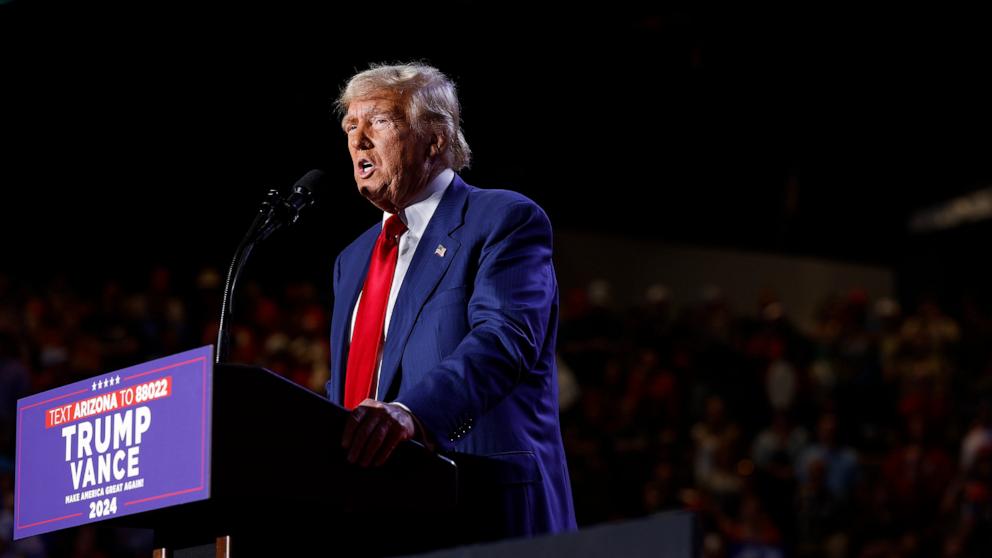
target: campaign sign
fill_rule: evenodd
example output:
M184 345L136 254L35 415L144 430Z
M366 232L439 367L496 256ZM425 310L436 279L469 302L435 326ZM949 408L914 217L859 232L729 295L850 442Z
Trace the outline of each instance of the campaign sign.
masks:
M212 346L207 346L95 377L18 400L15 478L15 539L106 519L208 498L210 491L210 447L212 388Z

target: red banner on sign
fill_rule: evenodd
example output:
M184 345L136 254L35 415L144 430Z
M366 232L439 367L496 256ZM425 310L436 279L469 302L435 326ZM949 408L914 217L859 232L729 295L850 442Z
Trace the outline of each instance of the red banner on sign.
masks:
M172 392L172 375L141 384L112 391L72 403L49 409L45 412L45 422L46 428L67 424L87 418L169 396Z

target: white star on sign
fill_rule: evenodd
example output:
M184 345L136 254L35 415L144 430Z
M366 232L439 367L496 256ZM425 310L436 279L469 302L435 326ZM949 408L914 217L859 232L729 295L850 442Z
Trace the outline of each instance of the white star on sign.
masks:
M91 391L95 391L97 386L97 385L95 381L92 383L92 387Z

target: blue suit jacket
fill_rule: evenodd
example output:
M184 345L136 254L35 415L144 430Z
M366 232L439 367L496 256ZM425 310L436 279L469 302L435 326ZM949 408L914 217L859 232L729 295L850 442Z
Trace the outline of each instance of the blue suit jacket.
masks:
M555 346L558 316L558 290L552 262L552 231L545 213L530 199L509 191L480 189L467 185L456 175L440 202L416 250L396 300L384 346L380 374L380 399L405 403L444 450L489 457L501 466L488 468L483 479L502 502L507 536L573 530L575 523L568 473L560 434ZM331 379L327 385L329 399L342 402L352 312L363 283L373 247L382 227L379 222L340 253L333 272L335 298L331 329Z

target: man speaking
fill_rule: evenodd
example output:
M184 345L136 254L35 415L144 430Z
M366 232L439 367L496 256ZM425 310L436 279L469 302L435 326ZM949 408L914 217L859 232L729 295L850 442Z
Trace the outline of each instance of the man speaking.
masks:
M401 440L417 439L434 448L489 458L478 479L500 510L492 510L497 536L518 536L575 529L575 520L558 416L555 346L558 314L558 292L552 261L552 231L545 213L529 199L510 191L478 189L465 183L456 172L468 166L471 153L461 129L460 108L453 83L434 67L413 64L373 67L350 78L337 102L359 192L384 213L382 219L343 250L334 264L333 279L335 298L331 330L332 376L327 385L329 399L353 411L340 441L351 461L362 466L382 465Z

